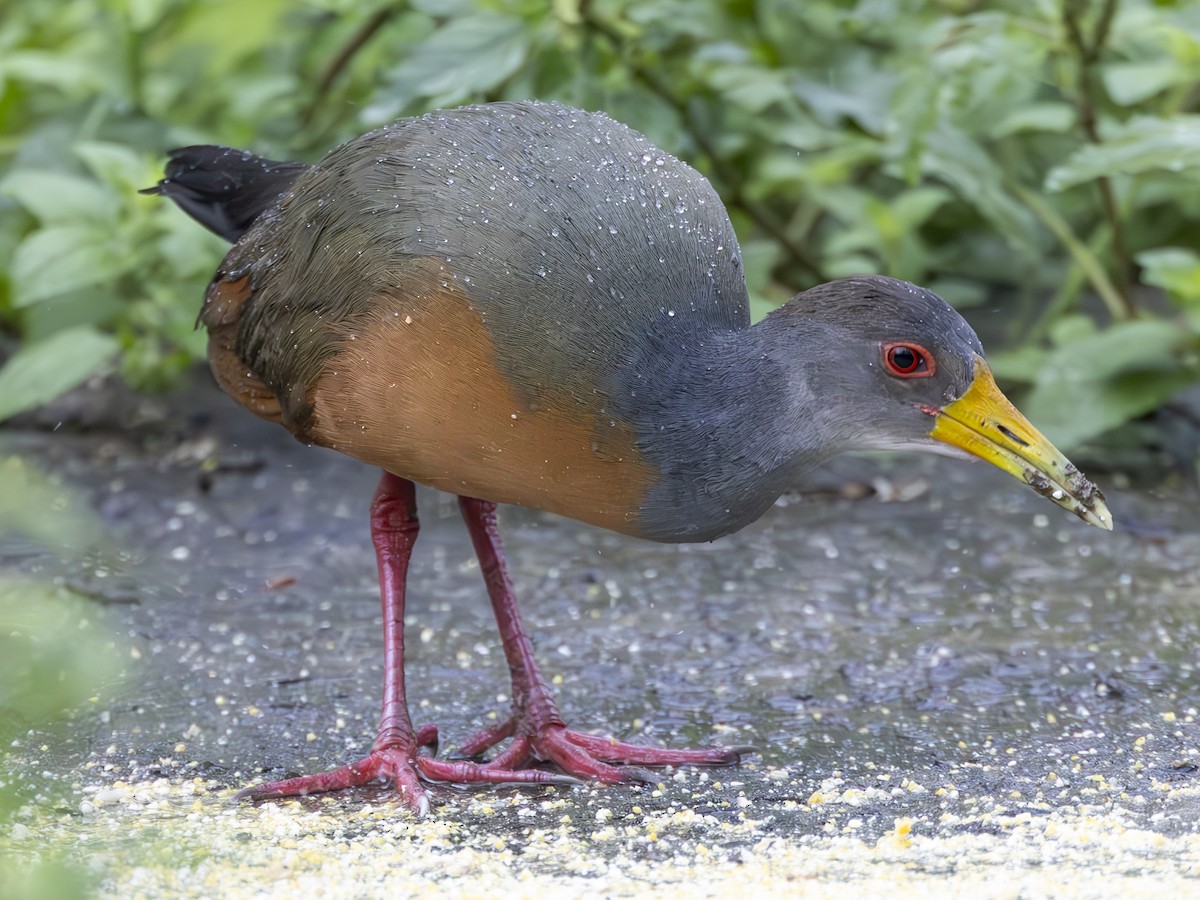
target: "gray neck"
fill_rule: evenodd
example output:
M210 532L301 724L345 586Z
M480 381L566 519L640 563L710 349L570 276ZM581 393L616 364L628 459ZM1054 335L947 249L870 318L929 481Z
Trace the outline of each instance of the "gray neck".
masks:
M802 401L807 394L799 364L777 351L776 328L764 322L750 329L696 334L671 349L650 348L627 369L621 396L626 398L628 419L635 424L646 461L658 469L662 476L647 497L638 519L642 537L663 541L708 541L738 530L761 516L792 483L800 472L829 455L807 439L813 432L804 422L811 412Z

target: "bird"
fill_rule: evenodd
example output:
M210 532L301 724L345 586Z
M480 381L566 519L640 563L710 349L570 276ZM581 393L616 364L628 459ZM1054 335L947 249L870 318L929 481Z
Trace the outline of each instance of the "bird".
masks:
M806 470L847 451L916 450L983 458L1092 525L1112 530L1104 496L1000 393L972 328L948 303L928 289L881 275L853 276L808 288L752 325L740 246L721 198L701 173L606 114L540 101L506 101L437 111L400 119L342 144L313 164L275 161L220 146L194 146L170 151L163 179L143 192L164 196L232 245L208 287L199 316L215 381L244 408L281 425L303 443L331 448L383 471L369 514L383 610L384 686L379 730L367 755L337 769L251 786L238 795L253 800L303 795L387 781L412 812L430 813L429 784L636 782L652 778L646 767L737 764L749 748L666 749L622 742L569 728L540 668L518 604L497 528L496 506L515 503L653 542L707 542L736 531L761 516ZM438 758L438 728L412 725L405 694L405 577L419 528L415 482L456 495L481 568L512 680L510 713L460 744L456 758Z

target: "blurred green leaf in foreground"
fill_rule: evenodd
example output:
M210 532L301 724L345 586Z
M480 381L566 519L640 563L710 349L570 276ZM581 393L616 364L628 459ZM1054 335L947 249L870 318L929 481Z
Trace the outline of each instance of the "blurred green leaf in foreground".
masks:
M0 563L0 894L6 898L86 896L83 874L60 855L60 848L45 846L23 823L26 803L68 803L69 788L46 775L38 763L44 748L65 731L79 712L93 707L121 673L121 654L101 607L49 579ZM101 544L102 529L87 506L76 501L61 486L18 456L0 456L0 538L8 548L23 551L6 554L5 559L27 559L76 555Z

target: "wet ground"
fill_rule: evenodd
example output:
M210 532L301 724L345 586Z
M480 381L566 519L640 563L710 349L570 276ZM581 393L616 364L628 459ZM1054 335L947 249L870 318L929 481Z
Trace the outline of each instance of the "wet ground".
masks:
M389 892L521 896L658 894L672 884L694 896L769 890L805 897L914 891L944 896L1188 896L1200 891L1200 510L1190 489L1106 490L1118 527L1111 535L1086 526L984 464L904 457L841 461L744 532L710 545L660 547L537 513L507 509L500 525L540 657L572 725L634 741L674 746L752 744L759 751L738 768L665 772L660 786L517 790L434 788L432 819L416 823L381 790L255 806L232 801L234 790L267 777L325 769L360 755L372 739L381 680L378 599L365 515L376 473L337 455L304 447L232 406L203 381L167 403L84 393L57 432L30 424L0 433L0 456L58 474L104 525L101 546L65 557L16 538L0 549L2 573L53 581L87 598L101 627L115 633L128 670L57 732L32 731L10 749L5 780L32 785L1 846L26 857L59 847L105 896L314 894L353 897ZM409 689L415 720L439 724L445 751L507 707L507 677L477 568L451 498L422 493L422 530L409 580Z

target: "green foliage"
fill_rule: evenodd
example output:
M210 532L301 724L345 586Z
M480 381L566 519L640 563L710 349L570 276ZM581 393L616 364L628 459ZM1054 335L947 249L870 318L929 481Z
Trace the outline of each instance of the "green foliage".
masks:
M104 620L103 609L61 586L0 566L0 832L10 837L26 827L21 821L21 807L35 796L66 802L62 795L70 789L46 775L34 748L27 747L30 737L51 741L77 711L88 706L118 678L121 665L116 639ZM103 527L87 504L77 500L56 482L19 457L0 457L0 537L20 540L50 552L74 555L102 544ZM0 895L7 897L86 897L92 893L85 873L63 858L50 844L39 848L37 857L5 852L10 845L0 841Z
M46 339L27 343L16 352L0 372L0 419L4 419L31 405L48 402L78 384L109 361L118 351L117 340L91 326L79 326L56 332Z
M104 644L93 616L96 604L51 585L34 581L0 579L0 610L6 627L0 642L0 701L0 735L6 747L16 738L23 736L31 727L45 728L66 717L96 692L97 677L112 679L115 662L111 639Z
M1165 120L1142 116L1136 117L1114 128L1106 137L1104 143L1084 145L1074 152L1063 165L1053 168L1046 179L1046 186L1049 190L1058 191L1086 182L1117 175L1133 175L1158 172L1187 173L1193 180L1200 171L1200 115L1178 115Z
M1132 418L1150 412L1195 378L1195 361L1189 358L1196 338L1169 321L1144 319L1118 322L1099 332L1090 321L1080 317L1061 320L1056 331L1071 332L1040 358L1033 389L1023 404L1026 413L1057 441L1071 447ZM1081 407L1089 412L1085 417L1078 414Z
M81 900L95 895L95 891L86 872L57 857L47 855L34 861L19 861L15 855L8 859L0 852L0 888L10 900L40 900L47 897L56 900Z
M111 636L106 637L97 623L97 605L53 584L0 568L0 713L0 748L5 748L31 728L45 728L64 717L115 676L117 661ZM21 457L0 457L0 536L21 538L54 552L73 556L102 546L104 530L92 510ZM0 785L0 814L4 814L6 791Z
M272 156L313 158L340 140L401 115L464 102L534 96L608 110L707 173L731 210L745 249L756 312L819 280L860 271L880 271L928 284L961 305L1004 297L1015 351L1000 357L996 371L1030 386L1031 415L1042 415L1068 447L1146 412L1200 375L1195 258L1200 222L1200 13L1186 0L1008 0L998 3L887 4L869 0L695 2L680 0L411 0L407 2L180 0L64 0L55 4L22 4L0 23L0 228L0 326L21 348L0 373L0 417L28 407L114 363L137 385L164 384L202 349L191 327L200 296L223 248L167 204L133 192L155 181L165 148L202 140L247 147ZM1055 406L1057 379L1071 377L1082 393ZM1120 362L1093 358L1120 348ZM1086 309L1095 325L1075 328Z

